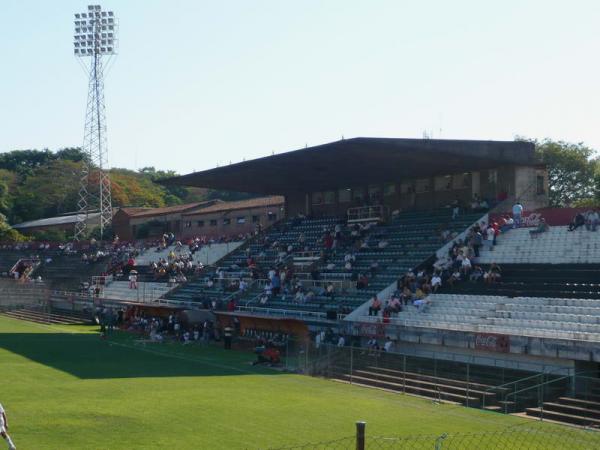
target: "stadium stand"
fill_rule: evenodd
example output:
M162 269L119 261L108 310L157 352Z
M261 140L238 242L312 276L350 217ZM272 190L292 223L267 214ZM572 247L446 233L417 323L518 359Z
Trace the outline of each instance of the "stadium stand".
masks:
M533 238L530 232L533 228L512 229L500 235L493 251L483 250L479 259L480 264L500 263L514 263L531 264L541 263L564 264L576 264L593 263L600 264L600 233L587 231L584 226L574 231L569 231L567 226L555 226Z
M349 312L396 281L400 275L430 258L444 243L440 237L443 230L456 234L461 232L481 217L480 213L464 215L452 220L450 210L443 209L437 211L417 212L398 214L389 223L366 227L347 225L341 218L299 219L289 220L268 231L263 242L253 241L246 247L230 254L218 263L223 275L207 274L215 279L211 284L205 278L188 283L165 297L172 300L209 302L216 301L222 304L234 298L242 311L258 313L290 316L297 315L326 318L328 311L335 311L334 319ZM287 280L280 293L265 294L267 272L275 266L294 266L294 276L297 281ZM248 286L244 292L224 291L223 286L230 279L247 281ZM333 236L339 233L335 246L329 251L324 243L328 232ZM357 289L357 278L363 274L368 277L368 285ZM258 270L251 270L247 263L248 258L255 260ZM351 270L345 267L345 257L352 254ZM327 287L331 284L334 290L333 294L327 293ZM302 296L297 296L298 290L302 290Z

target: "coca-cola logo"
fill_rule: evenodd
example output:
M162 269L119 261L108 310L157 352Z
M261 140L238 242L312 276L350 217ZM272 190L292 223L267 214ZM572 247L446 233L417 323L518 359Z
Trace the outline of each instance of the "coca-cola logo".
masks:
M486 334L477 334L475 337L475 347L479 349L500 352L508 352L510 346L509 341L509 337L504 335Z
M536 227L540 224L542 217L543 216L539 213L532 213L527 216L523 216L523 225L527 227Z

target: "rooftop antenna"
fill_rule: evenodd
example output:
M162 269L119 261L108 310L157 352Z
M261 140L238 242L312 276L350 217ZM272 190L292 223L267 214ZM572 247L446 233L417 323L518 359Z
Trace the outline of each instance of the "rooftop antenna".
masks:
M100 214L100 239L104 237L105 230L112 220L111 188L109 176L105 171L108 167L108 159L104 94L104 68L117 53L117 21L112 11L103 11L100 5L88 5L87 11L74 14L74 55L89 75L87 104L84 130L83 151L86 155L86 159L82 161L79 196L77 205L78 209L74 239L78 241L84 238L90 210L98 210Z

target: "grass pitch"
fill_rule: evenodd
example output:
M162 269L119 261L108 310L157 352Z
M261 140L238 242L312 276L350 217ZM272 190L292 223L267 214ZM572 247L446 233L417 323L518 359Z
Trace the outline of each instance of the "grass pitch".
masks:
M298 375L284 374L270 369L250 366L253 355L219 348L168 344L135 345L132 336L121 334L108 341L101 340L95 328L80 326L46 326L0 317L0 401L6 408L10 423L10 432L19 450L66 449L224 449L281 447L353 436L355 420L366 420L368 434L389 436L501 430L513 426L529 426L529 420L450 405L437 405L427 400ZM548 424L548 429L563 428Z

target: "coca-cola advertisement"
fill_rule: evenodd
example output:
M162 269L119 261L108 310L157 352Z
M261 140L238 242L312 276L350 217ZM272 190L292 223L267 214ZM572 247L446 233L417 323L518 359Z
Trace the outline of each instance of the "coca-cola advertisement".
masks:
M510 337L506 335L495 334L485 333L480 333L475 336L475 348L479 350L493 351L496 352L508 353L510 350Z
M574 218L577 213L584 213L590 208L544 208L532 211L525 210L522 214L522 227L536 227L540 224L540 219L544 218L547 224L551 226L567 226ZM490 222L497 222L500 218L507 215L512 217L512 214L490 214Z

